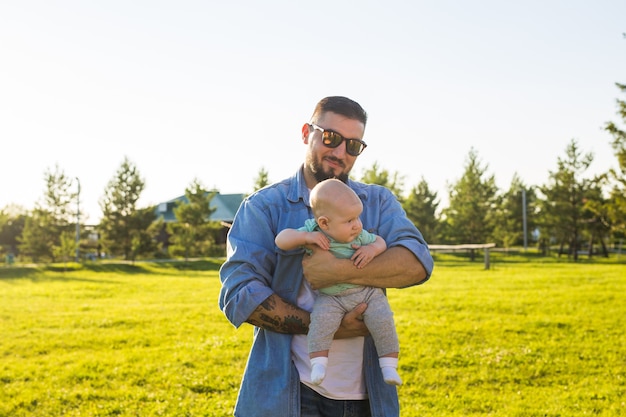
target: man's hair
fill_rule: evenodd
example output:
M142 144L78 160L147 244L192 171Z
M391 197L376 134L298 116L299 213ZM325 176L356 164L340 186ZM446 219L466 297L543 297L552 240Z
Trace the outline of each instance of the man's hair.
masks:
M317 123L323 114L327 112L330 112L347 117L347 118L360 121L365 126L367 122L367 114L363 108L356 102L346 97L338 96L331 96L321 99L316 106L312 116L311 117L311 123Z

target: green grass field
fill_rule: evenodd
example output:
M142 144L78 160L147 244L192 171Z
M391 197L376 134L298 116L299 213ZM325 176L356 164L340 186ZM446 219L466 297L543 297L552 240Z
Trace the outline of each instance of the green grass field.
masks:
M219 262L108 264L0 268L0 416L231 416L252 333L251 325L235 331L217 308ZM451 255L436 255L436 270L428 284L408 289L388 291L401 341L400 373L405 383L399 390L403 416L626 416L626 302L626 264L606 261L573 263L536 259L530 262L520 257L493 254L491 270L484 270L481 261L470 263Z

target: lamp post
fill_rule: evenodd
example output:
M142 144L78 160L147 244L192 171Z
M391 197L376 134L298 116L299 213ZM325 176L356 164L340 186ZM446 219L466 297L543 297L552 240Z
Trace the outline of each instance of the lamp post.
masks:
M81 189L80 185L80 181L78 177L76 177L77 185L76 208L76 246L75 255L77 264L80 260L80 189Z
M528 250L527 249L527 220L526 199L526 192L525 188L521 188L522 194L522 204L523 226L523 233L524 251Z

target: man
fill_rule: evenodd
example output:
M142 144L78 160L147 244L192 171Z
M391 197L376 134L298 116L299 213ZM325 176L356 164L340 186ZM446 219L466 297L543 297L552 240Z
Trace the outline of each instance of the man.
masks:
M368 116L359 104L345 97L327 97L318 103L309 123L302 126L302 139L307 148L305 163L294 176L260 190L246 199L239 209L228 237L227 259L220 272L222 283L219 305L229 320L238 327L245 322L255 325L254 340L243 378L235 411L236 416L298 417L329 416L398 416L399 408L396 387L384 383L373 343L360 317L368 305L362 304L346 315L331 347L326 377L320 386L311 383L306 336L310 319L309 315L317 290L340 282L384 288L401 288L426 282L432 272L433 261L422 235L407 218L396 198L384 187L363 184L350 180L348 176L358 156L367 147L362 141ZM357 193L364 206L362 221L364 229L380 236L387 242L388 249L364 268L356 268L349 259L337 259L330 253L311 246L312 256L303 256L304 250L282 251L275 246L275 236L284 228L297 228L312 215L309 202L309 192L317 183L329 178L337 178L345 182Z

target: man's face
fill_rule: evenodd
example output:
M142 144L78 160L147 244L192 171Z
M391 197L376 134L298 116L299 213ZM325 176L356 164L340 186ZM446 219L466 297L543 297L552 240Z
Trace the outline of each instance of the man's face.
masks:
M307 184L311 187L316 183L331 178L336 178L346 182L357 157L350 155L346 152L346 146L345 141L335 148L326 147L322 142L322 132L314 129L309 125L303 126L303 142L308 145L305 163L305 174L309 182L314 179L313 184ZM357 120L347 118L332 112L326 112L316 123L319 127L337 132L345 138L362 139L364 134L364 127L363 123Z

